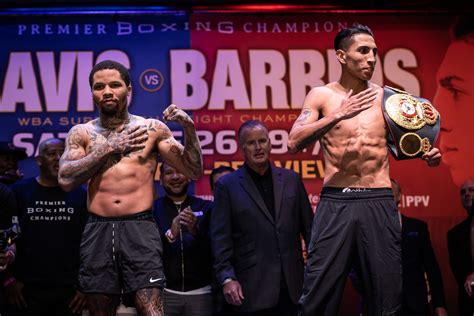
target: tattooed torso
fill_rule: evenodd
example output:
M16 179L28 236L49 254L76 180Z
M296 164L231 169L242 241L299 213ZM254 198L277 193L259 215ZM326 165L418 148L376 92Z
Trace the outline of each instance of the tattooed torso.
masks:
M115 153L111 154L97 172L90 179L88 188L89 198L89 208L93 213L104 216L120 216L150 209L154 199L154 177L157 166L158 152L157 144L160 140L169 136L169 130L163 128L164 124L156 120L143 118L132 115L130 120L124 128L125 132L138 125L146 126L148 137L144 148L123 153ZM82 137L86 137L85 148L85 154L87 155L96 150L104 143L111 132L101 127L97 119L84 125Z

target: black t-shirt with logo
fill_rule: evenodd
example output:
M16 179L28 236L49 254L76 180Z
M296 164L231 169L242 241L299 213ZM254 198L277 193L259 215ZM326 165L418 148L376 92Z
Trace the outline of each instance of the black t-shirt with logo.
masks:
M12 224L12 218L15 214L16 210L16 201L14 195L11 190L6 184L0 183L0 229L3 230L11 228Z
M39 184L35 178L29 178L16 183L11 187L16 196L19 222L21 233L17 243L17 254L14 272L15 277L26 284L46 286L60 286L76 284L79 265L79 249L83 230L88 216L86 203L87 193L82 187L66 193L59 187L45 187Z

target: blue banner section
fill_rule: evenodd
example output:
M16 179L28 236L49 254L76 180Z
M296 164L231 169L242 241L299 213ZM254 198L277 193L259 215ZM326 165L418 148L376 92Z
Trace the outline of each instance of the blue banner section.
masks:
M93 65L101 60L112 59L121 62L130 69L133 90L130 102L130 112L145 117L160 117L162 112L170 103L170 50L190 48L189 16L183 13L178 12L173 14L133 15L86 15L79 16L63 15L36 15L5 17L0 25L0 33L2 40L2 50L0 50L0 121L1 131L0 140L12 141L16 146L26 149L29 158L20 164L22 172L28 177L37 174L36 165L33 158L37 152L37 146L42 140L52 137L65 138L68 131L73 125L86 122L98 116L93 104L88 76Z

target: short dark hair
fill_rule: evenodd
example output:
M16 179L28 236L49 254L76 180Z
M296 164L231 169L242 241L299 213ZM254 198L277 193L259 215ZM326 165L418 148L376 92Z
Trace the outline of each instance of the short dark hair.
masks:
M249 128L259 127L263 127L264 129L268 131L268 129L264 123L258 120L249 120L245 122L239 127L238 134L238 140L239 144L240 144L243 131Z
M465 14L467 15L462 15L457 17L455 21L451 30L451 34L454 39L455 40L470 39L470 42L473 42L473 39L467 38L471 35L474 35L474 14Z
M128 69L120 63L117 62L112 60L104 60L104 61L97 63L92 69L90 73L89 78L90 87L92 88L93 82L93 77L96 72L101 70L108 69L114 69L118 71L122 80L124 81L127 87L130 85L130 75Z
M167 163L163 161L160 165L159 168L160 174L160 178L161 178L164 172L165 165L167 165L167 166L175 169L174 167Z
M211 172L209 180L210 180L210 187L213 192L214 188L214 182L213 180L215 175L217 175L226 172L232 172L236 170L229 166L220 166L218 167L213 169Z
M334 47L336 51L340 49L344 51L346 51L349 47L352 42L351 38L355 35L360 34L366 34L371 36L374 37L374 35L372 31L368 26L359 24L356 24L352 26L354 27L346 28L342 29L336 36L334 40Z

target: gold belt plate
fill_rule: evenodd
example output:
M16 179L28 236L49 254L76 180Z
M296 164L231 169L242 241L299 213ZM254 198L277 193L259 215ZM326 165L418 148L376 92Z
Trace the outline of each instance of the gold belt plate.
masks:
M409 130L420 130L425 124L434 125L436 122L439 114L435 108L428 102L421 102L409 94L394 94L388 97L384 105L387 113L392 120L398 125Z

